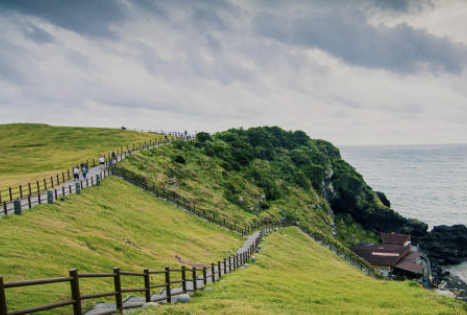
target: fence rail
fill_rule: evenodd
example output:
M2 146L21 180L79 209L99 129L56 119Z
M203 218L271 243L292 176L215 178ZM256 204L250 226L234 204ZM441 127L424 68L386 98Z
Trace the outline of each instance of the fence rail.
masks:
M245 265L257 249L264 233L269 232L276 228L286 226L286 224L276 223L266 224L248 248L234 255L224 258L216 263L212 263L201 268L181 266L181 268L171 268L167 266L162 270L153 270L145 269L141 272L125 272L116 267L112 273L78 273L78 269L69 269L69 277L65 277L9 282L4 282L3 276L0 276L0 315L17 315L34 313L45 310L58 308L73 305L73 315L82 315L82 304L83 300L107 297L113 297L116 305L115 309L103 311L98 315L121 313L125 309L139 307L145 303L165 301L172 304L173 297L202 289L206 284L219 281L223 275L228 274ZM69 284L71 299L50 304L36 306L18 310L8 311L6 295L8 289L36 285L45 285L59 282L64 282ZM80 290L80 283L87 278L113 278L113 287L107 291L90 294L82 294ZM123 304L123 293L138 292L144 293L144 303L134 304ZM136 277L141 279L141 287L133 288L122 288L122 277ZM151 275L164 275L164 281L156 284L151 282ZM157 295L152 295L153 290L161 288L164 290Z

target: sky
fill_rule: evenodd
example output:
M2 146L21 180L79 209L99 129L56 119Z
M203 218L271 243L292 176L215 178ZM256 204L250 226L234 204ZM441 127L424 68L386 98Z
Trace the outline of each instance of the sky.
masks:
M37 122L55 125L108 127L173 131L221 131L230 128L276 125L288 130L303 130L312 138L326 139L338 145L355 144L400 144L467 143L467 0L226 0L84 0L76 1L54 0L0 0L0 124L19 122Z

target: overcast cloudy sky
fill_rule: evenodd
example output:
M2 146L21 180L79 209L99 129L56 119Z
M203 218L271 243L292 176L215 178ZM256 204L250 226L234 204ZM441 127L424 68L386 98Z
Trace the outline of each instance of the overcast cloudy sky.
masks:
M277 125L289 130L302 129L312 137L326 139L339 144L467 143L467 1L463 0L205 0L134 0L0 0L0 123L21 122L41 122L58 125L101 126L213 132L239 126Z

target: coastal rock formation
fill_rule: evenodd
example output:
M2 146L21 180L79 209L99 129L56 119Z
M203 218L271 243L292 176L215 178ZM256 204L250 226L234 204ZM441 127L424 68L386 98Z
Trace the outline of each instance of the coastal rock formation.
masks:
M440 265L453 264L458 264L467 260L467 247L464 245L467 244L467 227L463 225L458 225L448 226L442 225L440 226L435 226L432 231L428 232L423 237L416 238L422 250L427 253L430 258L436 260Z

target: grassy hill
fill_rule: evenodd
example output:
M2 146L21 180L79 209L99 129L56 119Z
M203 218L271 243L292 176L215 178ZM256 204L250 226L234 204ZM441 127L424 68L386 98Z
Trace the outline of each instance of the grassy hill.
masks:
M0 161L0 189L41 179L68 169L77 163L109 152L131 143L152 140L159 136L154 134L134 131L127 131L119 129L101 128L67 127L50 126L43 124L5 124L0 126L0 146L1 150Z
M284 234L274 233L268 237L264 247L261 251L257 262L252 264L244 270L225 276L225 282L213 284L211 291L202 291L187 304L179 304L172 306L165 306L139 311L137 315L176 314L182 315L229 314L256 314L260 315L273 314L289 315L294 314L416 314L443 314L448 315L465 314L467 308L465 304L452 299L440 296L421 288L414 282L396 282L378 281L364 275L335 255L309 238L296 228L288 228Z
M126 173L154 183L161 188L177 193L195 204L213 211L218 215L245 222L253 222L265 219L277 220L285 218L291 221L295 221L332 239L333 230L339 227L339 238L345 244L349 245L349 240L379 242L378 236L361 228L351 216L339 215L336 221L331 211L328 199L338 199L339 187L347 192L357 185L359 190L353 195L358 197L358 202L372 213L379 211L390 212L352 167L341 160L339 150L326 141L311 139L301 131L288 132L276 127L259 127L246 130L240 129L232 129L212 136L202 133L198 134L197 140L184 143L180 142L170 146L155 148L136 154L118 165L118 169Z
M0 221L0 273L6 282L21 280L47 278L68 275L69 268L77 268L81 272L111 272L113 267L119 267L125 271L142 272L145 267L154 270L161 270L167 265L176 268L181 265L178 259L182 259L187 267L192 263L207 264L228 256L243 244L241 237L195 217L117 178L111 177L103 182L103 186L86 189L81 196L72 195L64 202L36 207L20 216L3 217ZM69 299L69 285L57 284L7 290L7 297L10 310ZM88 293L109 292L113 286L109 281L91 280L80 283L83 292ZM143 284L123 283L125 287L139 287ZM71 314L70 308L62 308L60 314ZM58 314L58 308L49 314Z

